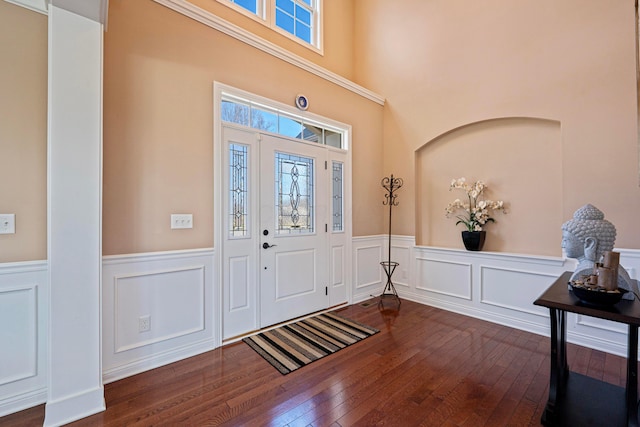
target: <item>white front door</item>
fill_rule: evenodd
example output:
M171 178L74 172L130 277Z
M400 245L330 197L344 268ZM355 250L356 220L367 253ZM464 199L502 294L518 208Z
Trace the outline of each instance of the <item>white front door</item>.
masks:
M328 307L329 265L329 171L327 167L327 151L325 147L230 127L223 127L223 172L224 204L222 263L223 277L223 338L227 339Z
M328 199L326 160L326 149L320 146L297 142L271 136L263 136L261 143L260 166L260 196L261 204L260 215L261 233L260 278L261 328L328 307L328 276L327 249Z

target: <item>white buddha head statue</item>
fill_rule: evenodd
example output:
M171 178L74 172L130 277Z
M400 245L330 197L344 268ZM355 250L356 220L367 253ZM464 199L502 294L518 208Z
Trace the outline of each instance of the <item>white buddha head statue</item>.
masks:
M565 251L566 256L570 258L576 258L580 262L594 263L598 261L604 252L611 251L614 247L616 235L616 228L612 223L604 219L604 213L592 205L588 204L579 209L574 213L573 218L562 225L562 247Z

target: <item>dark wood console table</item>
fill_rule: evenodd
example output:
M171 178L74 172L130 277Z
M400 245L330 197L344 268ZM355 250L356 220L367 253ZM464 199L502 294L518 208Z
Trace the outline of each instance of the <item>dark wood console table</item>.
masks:
M599 307L583 304L567 287L572 272L565 272L533 303L550 309L551 335L551 360L549 398L541 422L545 425L570 426L638 426L638 393L637 389L638 331L640 324L640 301L623 300L610 307ZM626 389L570 371L567 361L566 340L566 325L567 313L575 313L622 323L628 325L628 340Z

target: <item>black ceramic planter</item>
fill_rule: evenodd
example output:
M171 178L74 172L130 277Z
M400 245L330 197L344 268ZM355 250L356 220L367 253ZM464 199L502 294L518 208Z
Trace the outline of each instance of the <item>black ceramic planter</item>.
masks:
M482 248L485 241L486 231L462 231L462 238L465 248L470 251L480 251Z

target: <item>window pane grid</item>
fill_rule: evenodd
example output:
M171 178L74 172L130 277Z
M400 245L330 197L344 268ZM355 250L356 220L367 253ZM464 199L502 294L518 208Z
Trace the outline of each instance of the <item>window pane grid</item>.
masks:
M313 33L313 22L315 11L310 1L298 0L276 0L276 25L293 35L313 45L312 35Z
M217 0L232 7L241 13L259 18L259 20L273 29L278 28L291 35L293 39L320 49L319 42L321 39L319 22L320 8L319 3L315 0ZM274 16L267 21L267 15L264 10L271 10Z

